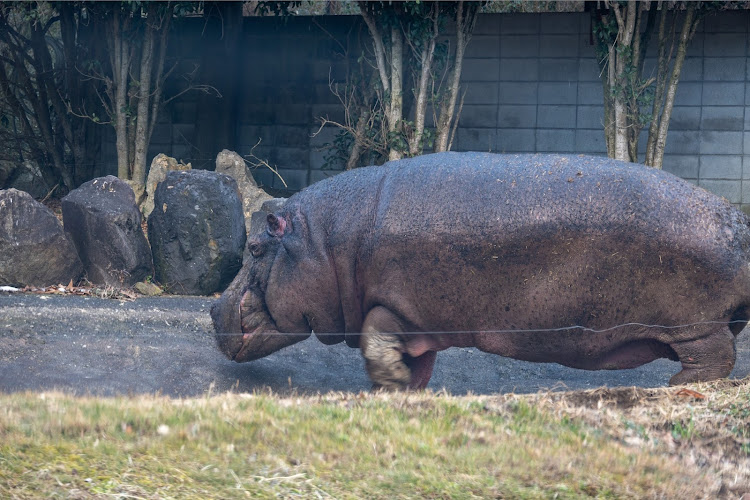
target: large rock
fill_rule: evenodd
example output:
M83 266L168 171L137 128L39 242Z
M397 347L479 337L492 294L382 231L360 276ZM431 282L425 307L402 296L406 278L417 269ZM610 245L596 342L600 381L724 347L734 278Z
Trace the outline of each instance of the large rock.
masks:
M141 203L140 199L144 194L138 192L139 198L138 202L141 208L144 217L148 218L154 207L154 193L159 183L165 180L167 173L171 171L179 171L192 170L191 163L185 164L180 163L175 159L160 152L152 161L147 178L145 189L145 198Z
M154 273L150 249L141 226L142 216L136 204L134 193L127 183L113 176L107 176L89 181L71 192L62 200L62 207L64 228L75 244L89 280L93 283L118 287L129 287Z
M172 293L199 295L206 295L225 289L240 268L246 237L242 207L236 182L228 176L209 171L192 170L168 173L164 182L160 183L155 192L155 208L148 219L148 231L152 249L156 280Z
M34 200L28 193L14 189L0 191L0 284L16 286L46 286L60 284L68 284L71 280L77 281L83 272L83 267L76 252L75 246L63 230L63 226L48 208Z
M4 186L11 190L11 188L26 192L36 199L42 199L47 195L52 187L47 185L38 166L31 162L26 161L19 165L15 165L11 162L4 161L0 167L0 187Z
M6 182L10 180L12 181L11 176L14 175L18 168L17 164L15 162L4 160L0 160L0 188L10 188L10 185L6 186Z
M251 235L251 222L252 214L262 209L262 205L272 197L258 186L245 162L240 155L235 152L224 149L217 155L215 172L228 175L237 181L238 187L241 195L246 228L247 233Z

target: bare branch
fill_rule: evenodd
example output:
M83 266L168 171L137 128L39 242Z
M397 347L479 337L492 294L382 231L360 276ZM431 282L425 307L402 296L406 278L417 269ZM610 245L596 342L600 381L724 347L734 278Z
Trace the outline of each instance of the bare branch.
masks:
M465 99L466 91L464 91L461 97L458 108L456 112L455 119L454 119L450 137L447 149L447 151L451 151L453 142L456 133L459 121L462 111Z
M456 29L457 33L456 50L450 84L447 91L448 97L441 107L440 115L437 124L436 138L434 148L434 152L447 151L449 146L450 123L453 117L460 85L460 80L465 49L469 42L474 28L479 10L478 5L472 2L459 1L457 6Z
M418 79L418 88L416 98L414 121L414 130L409 140L409 154L413 156L420 154L423 146L422 141L424 132L425 118L427 103L427 94L428 84L431 78L431 72L436 45L437 38L439 34L438 28L439 14L439 4L435 2L431 5L430 17L432 30L428 41L425 47L417 54L420 59L420 73ZM418 52L416 48L410 43L413 51Z
M367 6L367 2L362 1L358 2L363 20L365 21L372 38L377 66L382 86L387 93L390 89L388 74L385 59L385 50L382 36L378 28L375 20L369 13Z
M249 155L246 155L248 159L247 160L243 159L247 164L253 168L257 168L262 167L268 168L272 172L280 179L286 189L288 186L283 177L279 173L277 169L270 165L267 160L262 159L254 154L255 148L260 145L261 141L260 138L257 143L252 147Z
M686 54L688 44L695 32L697 25L694 21L696 12L696 3L688 3L685 12L685 16L681 32L674 63L665 94L664 106L660 123L652 166L658 168L662 167L664 152L669 124L674 103L679 78Z

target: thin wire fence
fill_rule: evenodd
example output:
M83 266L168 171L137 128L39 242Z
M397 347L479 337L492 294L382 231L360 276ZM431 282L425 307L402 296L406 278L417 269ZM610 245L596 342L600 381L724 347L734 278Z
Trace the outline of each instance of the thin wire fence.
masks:
M527 329L506 329L484 330L446 331L432 331L392 332L398 335L441 335L484 334L509 334L532 333L556 333L580 330L581 332L596 333L605 333L619 329L633 327L644 329L663 329L663 330L692 328L705 325L722 325L743 324L748 322L744 320L733 320L729 321L704 321L674 325L666 325L631 322L604 328L593 328L579 325L551 328ZM259 334L271 336L307 336L311 333L258 332ZM237 332L216 332L215 336L239 336L245 334ZM317 335L342 335L344 332L313 332ZM359 332L347 332L346 335L365 335ZM391 332L380 332L386 334Z

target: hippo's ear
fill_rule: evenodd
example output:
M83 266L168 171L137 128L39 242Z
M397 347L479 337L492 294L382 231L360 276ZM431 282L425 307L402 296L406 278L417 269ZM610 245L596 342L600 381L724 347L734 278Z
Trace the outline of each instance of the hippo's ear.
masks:
M267 217L268 226L267 229L268 234L272 236L280 237L284 235L286 227L286 220L282 217L278 217L274 214L270 213Z

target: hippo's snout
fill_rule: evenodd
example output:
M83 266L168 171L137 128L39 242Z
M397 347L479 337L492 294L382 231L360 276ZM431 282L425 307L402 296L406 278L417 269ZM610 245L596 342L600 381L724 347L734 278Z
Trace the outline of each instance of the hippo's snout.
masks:
M239 300L232 298L232 294L226 293L212 306L211 311L218 347L228 358L238 362L250 361L264 357L282 348L293 344L305 339L308 335L286 334L279 332L273 320L266 311L261 298L254 291L245 291Z
M239 308L231 304L232 300L227 294L223 294L212 306L210 312L214 327L217 344L221 352L230 359L234 359L241 349L243 344Z
M253 293L246 291L238 299L236 293L227 292L216 302L211 306L211 316L213 321L218 348L230 359L239 362L257 359L271 353L268 349L273 342L270 337L280 335L272 321L263 310L259 300Z

